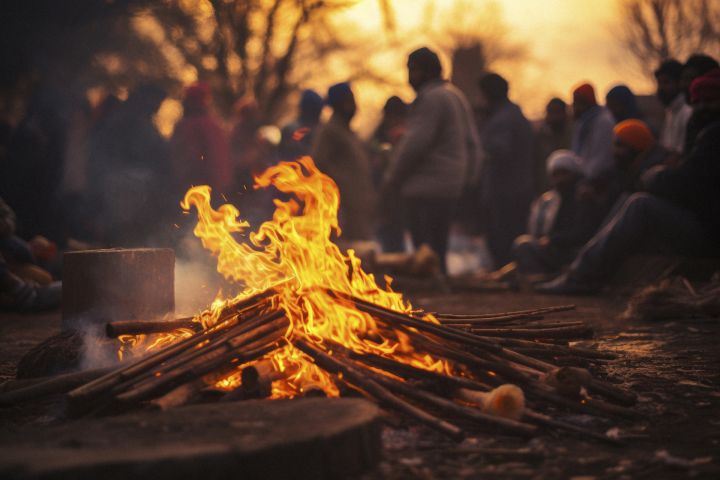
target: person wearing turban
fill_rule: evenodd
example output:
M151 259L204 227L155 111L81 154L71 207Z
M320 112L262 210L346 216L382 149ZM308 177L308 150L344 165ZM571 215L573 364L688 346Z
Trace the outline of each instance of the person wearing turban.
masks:
M578 189L583 181L583 172L580 159L573 151L561 149L552 153L546 160L547 175L553 187L534 201L531 208L527 228L527 233L516 238L512 247L513 264L504 266L500 271L506 273L514 268L517 273L528 275L547 275L556 274L573 259L580 247L595 233L607 211L603 206L592 200L578 195Z
M605 225L581 250L566 273L549 282L536 286L538 292L552 294L580 294L596 292L628 256L634 253L652 251L688 256L717 257L720 251L720 161L720 70L714 70L694 80L690 87L692 107L705 114L699 120L697 136L681 164L673 167L659 165L648 170L642 177L643 191L631 195ZM640 147L648 140L637 128L623 132L626 141Z
M294 160L299 157L310 154L311 149L324 104L322 97L312 89L307 89L302 92L298 108L298 117L283 127L281 133L281 140L279 148L280 158L284 160Z
M573 128L572 149L580 158L585 176L589 179L594 179L600 177L613 168L612 153L613 129L615 122L610 112L606 109L597 104L594 87L588 83L584 83L576 88L573 92L573 113L575 120Z
M328 122L319 127L312 146L312 157L320 170L330 176L336 183L340 192L339 220L342 233L339 239L350 242L371 240L373 235L371 219L374 190L372 185L370 166L365 146L349 126L357 110L355 97L349 82L342 82L331 86L328 90L326 101L333 113Z
M701 130L718 117L718 110L718 90L717 85L720 80L720 67L708 72L691 83L689 88L690 92L690 101L693 109L693 113L688 123L686 134L685 152L690 152Z
M615 138L613 152L617 171L622 172L626 178L633 182L638 179L641 173L656 165L664 163L668 154L667 150L658 144L648 125L643 121L635 119L628 119L617 124L614 129Z

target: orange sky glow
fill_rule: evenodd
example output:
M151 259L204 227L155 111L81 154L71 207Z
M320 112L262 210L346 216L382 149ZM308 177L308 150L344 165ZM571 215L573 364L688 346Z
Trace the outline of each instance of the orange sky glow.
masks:
M510 97L520 104L530 118L539 118L549 97L558 96L567 100L573 87L583 81L590 81L595 85L601 100L610 88L619 83L625 83L639 94L651 94L654 88L653 83L636 69L618 39L619 0L571 0L393 0L396 25L394 44L388 33L379 34L388 37L385 48L377 49L373 59L388 70L390 75L404 82L404 58L409 51L423 43L436 43L442 40L442 29L453 23L458 9L466 14L462 20L464 31L472 31L474 21L478 21L478 29L488 29L482 22L489 16L482 13L492 8L495 23L504 24L506 40L524 46L527 54L522 60L508 63L501 61L492 66L509 80L511 87ZM376 0L364 0L341 13L339 21L354 25L358 31L377 36L379 32L384 32L380 3ZM366 124L376 117L388 91L358 82L356 88L361 107L356 124L360 130L367 130ZM342 71L330 72L312 85L321 90L330 82L342 80ZM430 39L424 37L420 29L427 26L429 17L433 28L438 32ZM414 93L405 85L398 93L406 100L412 100Z

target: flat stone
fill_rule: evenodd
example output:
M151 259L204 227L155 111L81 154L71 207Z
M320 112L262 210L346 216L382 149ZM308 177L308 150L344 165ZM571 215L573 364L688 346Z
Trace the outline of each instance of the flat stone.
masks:
M112 417L83 419L65 424L38 429L0 433L0 479L122 479L141 478L164 479L201 478L326 479L358 474L376 465L381 453L379 408L363 399L340 399L308 398L276 401L263 400L196 405L160 412L140 412Z

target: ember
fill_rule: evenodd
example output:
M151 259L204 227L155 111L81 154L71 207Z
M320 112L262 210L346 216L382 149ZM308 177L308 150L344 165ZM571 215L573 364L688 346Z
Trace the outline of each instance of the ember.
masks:
M338 189L332 180L317 169L309 157L272 167L256 179L256 189L272 186L294 197L287 201L276 200L275 216L249 235L249 243L238 243L234 236L244 234L249 225L238 219L239 211L227 203L216 210L210 206L210 187L193 187L182 202L183 209L197 208L199 220L194 232L218 259L218 271L229 280L243 283L245 290L235 298L216 301L209 309L192 320L202 329L183 328L159 335L151 342L143 336L121 336L125 344L122 353L142 358L70 392L71 407L81 411L102 411L116 406L126 407L151 400L161 405L179 405L210 384L227 391L241 386L244 371L260 363L273 365L272 398L299 396L318 388L328 396L338 396L351 389L454 438L463 438L465 428L481 429L489 427L511 434L530 435L542 424L562 428L609 440L604 436L550 418L533 410L553 405L591 414L634 416L627 408L595 398L596 394L621 405L633 404L635 397L591 376L560 374L558 368L547 361L548 354L561 353L583 359L608 358L607 354L539 341L548 338L577 338L593 332L578 322L544 324L541 315L573 308L573 306L480 316L435 315L417 310L395 292L378 286L373 275L365 272L351 249L345 255L332 241L332 235L341 233L337 223ZM572 393L563 382L567 377L579 387ZM512 322L530 318L520 329Z

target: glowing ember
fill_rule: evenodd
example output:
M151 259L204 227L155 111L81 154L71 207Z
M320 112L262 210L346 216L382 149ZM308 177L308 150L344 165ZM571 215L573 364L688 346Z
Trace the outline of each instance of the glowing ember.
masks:
M400 294L378 286L373 275L362 271L360 260L349 249L346 256L331 240L333 234L341 235L337 217L340 191L331 178L320 172L308 156L295 162L284 162L269 169L255 179L255 188L274 187L292 197L287 201L276 200L273 218L248 235L249 243L237 243L235 235L246 233L250 225L238 218L241 212L228 203L214 210L211 205L211 189L207 186L192 187L181 204L184 210L197 209L198 221L194 233L218 260L218 271L228 280L242 284L245 290L234 299L216 300L210 308L194 319L207 328L214 326L224 306L236 304L251 295L270 289L277 293L271 302L285 311L290 322L286 340L296 330L318 345L329 340L355 352L381 354L423 369L450 373L446 362L416 353L404 333L395 331L393 339L385 338L372 317L328 293L328 289L357 297L400 312L411 313L413 308ZM339 392L331 375L317 367L308 356L292 346L289 340L286 346L267 355L284 379L273 383L273 398L293 396L311 387L321 389L329 396L338 396ZM178 331L159 336L149 348L161 347L191 333L187 331ZM230 389L239 386L239 370L216 383L218 387ZM426 315L425 320L438 323L432 316Z

